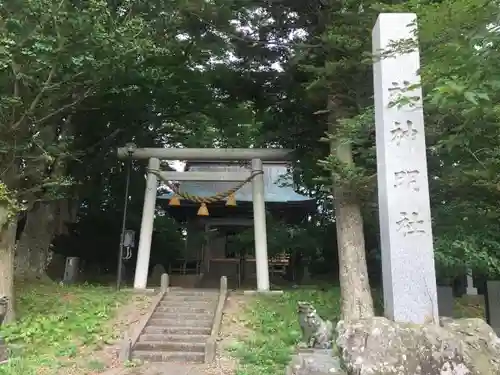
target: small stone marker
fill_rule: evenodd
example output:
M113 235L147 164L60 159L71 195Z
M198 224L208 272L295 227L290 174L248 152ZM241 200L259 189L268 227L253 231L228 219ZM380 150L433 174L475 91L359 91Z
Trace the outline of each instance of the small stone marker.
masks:
M487 281L486 284L485 302L486 318L487 323L492 327L496 334L500 336L500 281Z
M72 284L76 282L77 280L79 268L79 257L68 257L66 258L65 269L63 279L63 283L66 284Z
M454 313L454 301L453 288L446 286L438 286L437 289L439 312L439 317L448 317L452 318Z
M0 339L0 365L6 363L8 359L8 349L3 338L1 336Z
M169 286L169 276L167 273L163 273L161 276L161 292L163 293L167 293Z
M3 323L4 319L7 314L9 300L7 296L2 296L0 299L0 327ZM0 335L0 364L6 363L8 359L8 349L6 344L3 338Z
M377 58L381 52L393 49L393 43L399 43L403 40L414 40L416 28L416 15L411 13L381 13L378 18L372 34L374 61L374 81L378 191L382 257L383 284L385 313L388 318L400 322L411 322L419 324L430 321L438 322L438 309L428 181L422 97L418 73L420 66L418 49L405 54L395 53L386 58Z
M467 295L471 295L473 296L478 295L478 291L477 288L474 287L474 282L473 278L472 271L469 270L467 273L466 279L467 283L466 292Z
M220 283L220 292L222 293L226 293L228 288L228 284L227 277L225 276L221 276Z
M126 333L120 343L119 362L124 363L130 360L131 356L131 340L127 333Z

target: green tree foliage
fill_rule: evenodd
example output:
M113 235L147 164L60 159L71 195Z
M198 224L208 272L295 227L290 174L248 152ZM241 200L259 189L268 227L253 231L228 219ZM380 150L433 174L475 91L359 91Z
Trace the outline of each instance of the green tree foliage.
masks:
M366 216L374 220L375 198L375 164L374 131L371 67L371 30L380 11L416 12L419 18L419 39L421 52L429 167L434 230L436 241L436 257L440 274L454 275L469 267L477 272L498 274L498 180L497 130L498 126L498 70L496 65L498 38L498 11L491 2L481 1L460 1L364 2L352 1L340 3L321 2L298 5L293 2L280 2L279 6L271 5L265 9L276 21L267 29L274 37L302 29L303 37L293 42L279 42L283 50L292 47L282 65L283 71L275 74L264 86L272 85L278 94L261 113L263 120L262 131L281 143L298 150L300 180L309 190L320 192L339 180L362 199ZM352 146L355 165L347 168L318 140L326 135L326 139L347 143ZM340 121L333 134L327 129L324 97L328 91L338 99L337 116ZM318 194L328 201L328 193ZM316 160L323 160L318 168Z
M278 2L188 1L162 2L156 1L122 2L95 0L89 2L32 0L22 3L8 1L1 3L0 42L0 170L2 181L27 202L68 193L81 201L80 221L97 222L92 218L104 216L115 234L122 208L124 191L124 164L117 163L114 149L132 140L140 146L185 146L208 147L284 146L297 149L294 177L301 190L317 198L322 229L334 223L331 186L336 183L353 192L362 204L371 243L376 243L375 163L371 59L371 30L380 11L412 11L418 14L433 219L439 271L454 274L467 266L483 273L498 273L499 230L498 225L498 119L499 115L498 38L498 10L487 0L349 1L342 2L285 0ZM133 169L130 212L132 225L137 225L142 207L144 165L136 163ZM351 145L354 163L351 167L339 162L322 139ZM334 96L336 129L327 129L326 96ZM288 229L269 236L270 249L283 246ZM290 241L290 248L315 247L302 241ZM308 236L316 238L322 230L307 228Z
M2 90L0 96L1 146L2 154L1 161L2 179L10 188L19 190L22 199L32 200L41 198L46 188L62 184L58 165L68 158L70 152L69 145L73 137L71 126L71 113L84 101L102 91L110 89L110 77L140 65L141 57L156 51L156 46L149 37L145 20L140 17L114 14L104 1L79 2L34 0L23 3L8 1L2 3L0 31L0 75Z
M87 2L34 0L21 4L11 1L1 3L0 62L2 89L0 100L0 171L2 180L14 194L14 198L27 204L29 208L33 202L69 196L81 203L81 215L89 220L100 215L114 221L102 227L114 228L123 204L123 166L117 163L115 149L132 140L142 146L210 145L215 131L222 142L248 139L253 130L245 124L253 122L251 105L247 103L224 104L213 83L217 81L226 52L224 40L196 15L197 11L212 15L217 14L219 21L230 27L227 12L196 2L118 2L99 0ZM132 192L134 199L130 212L139 215L141 208L143 165L137 165L134 169ZM243 128L242 133L229 130L231 125Z

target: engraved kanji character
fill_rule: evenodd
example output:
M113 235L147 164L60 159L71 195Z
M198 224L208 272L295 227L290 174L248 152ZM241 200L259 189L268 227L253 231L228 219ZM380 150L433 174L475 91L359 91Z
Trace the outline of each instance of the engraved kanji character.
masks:
M410 215L406 212L401 212L401 219L395 223L397 224L397 232L403 232L404 237L405 236L414 234L425 233L425 229L422 228L423 224L424 224L424 220L420 219L418 212L412 212Z
M395 121L394 124L394 128L390 131L392 136L391 140L396 142L397 145L399 145L403 139L412 140L416 139L416 136L418 132L413 126L413 122L407 119L406 125L402 125L401 122Z
M417 170L402 170L394 173L395 181L394 187L402 186L406 181L407 186L411 188L415 191L419 191L419 187L417 181L418 175L421 173Z

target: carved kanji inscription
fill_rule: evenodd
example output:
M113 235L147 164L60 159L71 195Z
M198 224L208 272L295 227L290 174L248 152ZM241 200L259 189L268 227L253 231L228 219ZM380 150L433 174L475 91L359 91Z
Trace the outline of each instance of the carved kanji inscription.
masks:
M416 108L416 103L420 103L419 102L421 98L417 95L414 95L414 90L421 85L418 83L412 83L408 81L403 81L401 82L392 82L390 87L388 89L389 95L388 104L388 108L408 109L412 109Z
M392 136L391 141L395 142L399 146L402 140L415 140L418 132L414 127L413 121L408 120L404 123L396 121L393 124L393 128L391 131Z
M420 190L418 178L421 173L417 170L402 170L394 173L395 182L393 187L407 187L411 189L416 192Z
M421 234L425 233L425 229L423 228L424 222L419 216L419 212L410 212L412 213L404 212L400 212L401 218L396 223L398 232L402 232L404 236L417 234Z

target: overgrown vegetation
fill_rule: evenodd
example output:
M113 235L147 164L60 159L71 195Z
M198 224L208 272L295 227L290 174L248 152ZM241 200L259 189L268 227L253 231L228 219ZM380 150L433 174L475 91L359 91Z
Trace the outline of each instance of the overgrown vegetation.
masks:
M107 288L84 285L80 286L61 286L57 284L22 284L16 286L18 319L14 324L2 326L0 332L7 342L12 353L12 357L8 364L0 366L0 375L56 374L60 369L66 369L65 373L76 373L83 374L91 370L98 370L101 365L94 357L94 352L115 339L119 333L115 331L109 322L117 307L127 300L127 294L123 292L116 293Z

